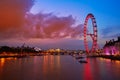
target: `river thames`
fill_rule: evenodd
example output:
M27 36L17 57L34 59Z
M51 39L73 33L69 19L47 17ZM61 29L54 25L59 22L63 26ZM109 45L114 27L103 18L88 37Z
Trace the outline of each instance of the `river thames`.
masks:
M69 55L47 55L45 56L34 56L23 58L0 58L0 80L120 80L120 61L112 61L108 59L98 58L88 58L88 63L80 63L73 57Z

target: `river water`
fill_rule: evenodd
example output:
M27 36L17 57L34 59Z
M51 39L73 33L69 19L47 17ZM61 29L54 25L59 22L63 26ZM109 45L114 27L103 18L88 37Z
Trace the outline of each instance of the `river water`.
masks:
M98 58L87 58L88 62L87 64L83 63L79 63L75 58L69 55L48 55L46 56L36 56L24 58L0 58L0 80L120 80L120 61L112 61L108 59Z

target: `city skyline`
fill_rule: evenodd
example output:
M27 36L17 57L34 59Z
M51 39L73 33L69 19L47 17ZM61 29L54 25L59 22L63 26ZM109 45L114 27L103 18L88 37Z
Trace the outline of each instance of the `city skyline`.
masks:
M105 0L96 1L92 1L76 0L77 1L71 0L35 0L34 5L32 1L32 0L21 1L21 3L17 2L17 0L7 0L5 1L0 1L2 5L0 7L1 12L0 14L0 18L3 20L0 20L0 46L5 45L16 46L20 46L24 43L26 43L26 45L32 46L36 46L44 49L51 48L80 49L84 49L83 39L83 35L82 33L84 21L87 15L87 14L92 13L95 17L97 22L98 30L98 34L99 38L98 43L101 48L105 43L105 41L110 39L115 38L120 35L119 31L120 27L120 22L119 24L120 19L120 15L119 4L120 1L117 0L115 1L110 0L109 2ZM93 28L92 27L90 21L89 23L89 29ZM10 4L6 6L6 4ZM88 43L91 44L91 42Z

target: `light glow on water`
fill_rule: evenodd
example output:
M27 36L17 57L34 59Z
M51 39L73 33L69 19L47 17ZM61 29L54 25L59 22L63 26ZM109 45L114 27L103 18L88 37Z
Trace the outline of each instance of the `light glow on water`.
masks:
M1 58L0 61L0 80L109 80L114 80L112 79L119 80L120 78L119 74L120 72L120 61L111 61L110 59L96 58L89 58L87 59L88 63L86 64L82 63L82 64L78 62L78 60L74 59L76 58L68 55L46 55L44 56L36 56L24 58L14 59ZM105 77L108 76L110 77ZM111 74L112 72L112 76ZM16 73L16 77L15 75Z

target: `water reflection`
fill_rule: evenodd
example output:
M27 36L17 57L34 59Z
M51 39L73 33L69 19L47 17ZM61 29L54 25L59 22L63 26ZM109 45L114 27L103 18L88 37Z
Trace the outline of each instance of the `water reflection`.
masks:
M5 62L7 62L11 60L16 60L16 58L0 58L0 68L4 66Z
M120 71L120 61L112 61L107 59L99 58L88 58L88 63L86 64L82 63L84 64L79 63L74 57L67 55L59 56L61 55L47 55L45 56L37 56L25 58L18 58L20 59L12 58L0 58L0 80L108 80L106 79L113 80L118 80L120 79L119 75Z
M115 63L120 64L120 61L117 61L116 59Z
M47 56L43 56L43 74L45 74L45 75L49 72L47 71L54 72L55 68L59 68L60 66L60 56L56 56L51 55Z
M4 65L5 61L5 58L1 58L0 61L0 68Z
M87 60L88 62L89 63L85 64L84 69L84 73L83 71L84 76L84 80L93 80L93 76L91 71L91 67L89 59Z

